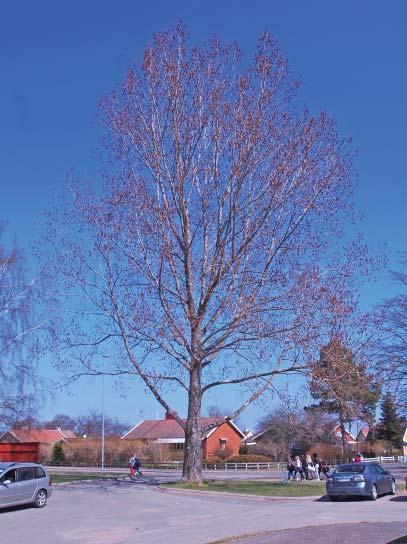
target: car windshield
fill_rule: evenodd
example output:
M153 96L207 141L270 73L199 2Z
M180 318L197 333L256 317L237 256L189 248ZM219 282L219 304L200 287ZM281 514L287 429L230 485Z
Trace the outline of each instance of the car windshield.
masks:
M349 465L342 465L338 467L335 471L335 473L363 473L365 469L365 465L351 464L347 464Z

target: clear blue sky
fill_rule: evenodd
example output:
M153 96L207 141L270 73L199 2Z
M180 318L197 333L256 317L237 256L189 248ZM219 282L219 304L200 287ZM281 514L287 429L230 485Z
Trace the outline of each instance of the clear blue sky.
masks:
M386 243L391 266L396 264L398 251L406 249L407 157L407 4L404 0L358 2L347 0L340 2L293 0L278 0L132 1L108 2L101 0L58 2L45 0L34 2L27 0L3 3L0 18L0 218L9 220L9 235L16 236L23 247L29 248L53 193L60 186L69 168L85 174L96 169L92 151L98 140L98 129L95 116L99 98L120 82L129 65L140 60L142 52L151 35L183 19L193 41L200 41L217 31L225 41L237 41L248 56L252 53L259 35L264 29L274 33L291 66L304 80L302 98L313 110L326 109L337 119L342 134L351 136L359 154L357 161L359 180L356 208L363 215L362 228L368 243L374 246ZM144 409L144 417L155 417L157 406L141 388L132 386L127 399L117 399L114 391L108 388L108 412L132 420L139 418L138 410ZM100 383L91 382L75 388L71 399L57 394L55 405L47 408L46 416L55 411L80 412L99 403ZM372 304L395 291L391 282L385 277L364 291L364 304ZM257 419L257 408L252 408L243 420L252 426ZM232 391L222 404L234 404L234 395Z

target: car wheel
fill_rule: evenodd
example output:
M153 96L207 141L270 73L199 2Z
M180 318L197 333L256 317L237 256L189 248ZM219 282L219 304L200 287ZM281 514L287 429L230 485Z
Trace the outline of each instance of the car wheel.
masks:
M332 501L337 501L339 500L339 496L329 495L329 499Z
M377 499L378 495L377 491L377 487L374 483L372 486L371 496L370 494L370 496L371 500L375 501Z
M392 494L390 495L395 495L396 493L396 484L395 480L392 480L391 489L390 493Z
M47 492L43 489L42 489L37 492L34 502L34 506L37 508L42 508L46 505L47 497Z

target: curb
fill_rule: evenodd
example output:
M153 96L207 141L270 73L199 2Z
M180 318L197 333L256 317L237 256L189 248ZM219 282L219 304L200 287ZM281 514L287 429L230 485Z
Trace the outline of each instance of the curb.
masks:
M256 501L264 501L268 502L277 501L293 501L316 500L321 498L326 495L295 497L280 496L276 495L275 496L253 495L238 493L221 492L217 491L194 490L178 488L174 488L162 487L166 484L160 484L159 488L161 492L178 493L215 496L228 497L243 498Z

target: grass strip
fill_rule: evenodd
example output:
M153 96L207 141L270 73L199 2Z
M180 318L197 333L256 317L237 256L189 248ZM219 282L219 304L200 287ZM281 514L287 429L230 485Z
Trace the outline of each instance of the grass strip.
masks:
M321 495L325 494L325 484L321 482L289 482L285 484L278 482L274 482L258 480L204 480L203 485L179 482L163 484L162 487L191 490L208 491L212 491L228 493L233 493L262 496L303 497Z

